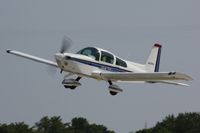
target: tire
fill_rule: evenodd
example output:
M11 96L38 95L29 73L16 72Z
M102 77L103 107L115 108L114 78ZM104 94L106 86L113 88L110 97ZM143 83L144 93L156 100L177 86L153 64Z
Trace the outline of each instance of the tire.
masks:
M64 85L65 88L68 89L74 90L76 87L77 86L70 86Z
M77 87L76 86L73 86L69 87L71 90L73 90Z
M110 91L110 93L113 97L114 96L118 94L118 92Z

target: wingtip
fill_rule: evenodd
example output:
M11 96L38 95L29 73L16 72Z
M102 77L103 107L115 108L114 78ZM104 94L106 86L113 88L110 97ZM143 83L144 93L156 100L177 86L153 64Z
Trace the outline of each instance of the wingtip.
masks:
M190 87L190 85L188 84L182 83L178 83L178 85L186 87Z
M190 81L195 80L190 76L185 74L185 79L186 81Z
M6 51L7 53L11 53L9 52L12 50L8 49Z
M192 77L188 76L188 81L190 81L194 80Z
M180 80L190 81L194 79L190 76L186 74L179 72L169 72L168 74L170 75L174 75L175 77L175 75L180 78Z

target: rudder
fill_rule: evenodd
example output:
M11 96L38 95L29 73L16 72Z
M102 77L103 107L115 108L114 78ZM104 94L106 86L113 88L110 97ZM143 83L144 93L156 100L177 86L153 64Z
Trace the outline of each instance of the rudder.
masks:
M154 44L153 48L152 49L150 54L146 63L146 71L149 72L157 72L159 71L160 61L161 55L161 51L162 45L158 44Z

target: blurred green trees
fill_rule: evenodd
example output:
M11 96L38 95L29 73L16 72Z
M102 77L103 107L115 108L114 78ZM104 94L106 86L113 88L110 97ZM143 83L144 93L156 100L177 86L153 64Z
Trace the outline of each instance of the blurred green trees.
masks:
M135 132L138 133L200 133L200 113L181 113L176 117L175 117L172 115L167 116L162 122L158 122L153 128L145 129Z
M49 117L46 116L42 118L31 127L23 122L19 122L8 124L0 124L0 133L114 133L116 132L106 129L108 128L103 125L91 124L87 121L87 119L80 117L73 118L70 122L64 123L61 118L62 117L58 116ZM175 115L170 115L164 118L162 122L158 122L154 127L147 129L143 129L135 132L138 133L200 133L200 113L181 113L176 117L173 116Z
M74 118L70 121L72 122L64 123L63 123L61 118L59 117L61 116L55 116L50 118L46 116L39 121L38 122L37 121L33 127L31 127L23 122L7 124L0 124L0 133L116 133L113 131L108 130L105 126L101 125L91 124L84 118L78 117L80 118Z

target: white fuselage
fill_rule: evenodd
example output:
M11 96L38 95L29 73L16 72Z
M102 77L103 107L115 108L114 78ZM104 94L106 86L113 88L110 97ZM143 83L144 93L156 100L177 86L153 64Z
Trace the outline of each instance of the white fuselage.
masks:
M127 66L128 67L124 67L117 65L116 64L116 57L114 54L114 61L111 65L111 63L107 63L100 60L98 60L98 61L91 57L85 55L68 53L60 54L59 53L55 55L55 56L58 66L62 69L67 72L75 73L75 74L89 77L97 79L99 79L99 77L91 74L94 72L136 72L134 73L141 72L145 72L145 67L144 65L124 60L126 62Z

